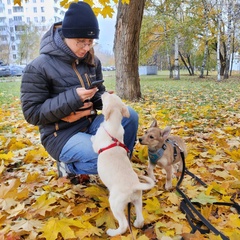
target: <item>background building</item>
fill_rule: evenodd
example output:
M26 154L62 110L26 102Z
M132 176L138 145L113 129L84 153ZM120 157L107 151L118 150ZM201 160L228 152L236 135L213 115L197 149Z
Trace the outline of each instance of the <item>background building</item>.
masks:
M31 55L34 55L34 51L38 51L39 42L42 35L51 25L52 23L57 22L62 20L66 9L60 7L60 0L34 0L22 1L22 6L13 5L13 0L0 0L0 58L4 63L11 64L16 63L25 64L31 59Z

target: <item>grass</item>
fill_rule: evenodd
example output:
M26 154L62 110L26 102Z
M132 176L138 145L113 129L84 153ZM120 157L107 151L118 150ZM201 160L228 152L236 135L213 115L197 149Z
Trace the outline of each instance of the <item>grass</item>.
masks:
M202 97L203 102L198 104L203 104L204 101L208 101L205 98L206 93L208 90L210 95L219 90L223 93L222 98L223 102L232 97L237 97L239 96L238 92L240 91L240 77L236 75L225 80L218 82L216 80L216 75L212 75L207 77L203 79L198 78L198 76L189 76L186 74L181 75L181 79L177 80L169 79L166 71L163 72L158 72L158 75L154 75L140 76L141 82L141 89L143 98L147 95L151 94L154 99L156 98L157 101L164 101L164 97L163 92L164 92L173 96L182 92L183 95L188 92L192 92L194 100L194 94L200 94L200 96L203 91ZM20 97L20 85L21 77L9 77L5 78L1 78L0 85L0 104L5 104L10 103L14 101ZM115 72L110 71L104 73L105 86L110 90L115 90ZM210 100L214 103L214 98Z

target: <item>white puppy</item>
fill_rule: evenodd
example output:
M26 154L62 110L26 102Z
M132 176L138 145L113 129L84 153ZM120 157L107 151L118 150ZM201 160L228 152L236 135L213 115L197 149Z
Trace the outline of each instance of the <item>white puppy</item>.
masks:
M136 220L134 221L134 225L137 229L143 227L144 223L144 219L142 213L142 190L149 190L154 186L154 182L151 178L144 176L140 177L146 181L146 183L141 183L137 175L132 168L128 155L128 149L123 143L124 130L121 123L123 117L129 117L129 112L127 107L116 94L110 94L106 92L102 95L103 107L102 112L104 116L104 121L100 126L95 136L92 137L93 147L95 152L99 153L98 160L98 172L99 176L110 192L109 195L109 199L110 207L115 217L118 221L119 225L118 229L108 229L106 234L113 236L125 233L128 227L128 222L124 213L124 211L128 203L134 203L136 214Z

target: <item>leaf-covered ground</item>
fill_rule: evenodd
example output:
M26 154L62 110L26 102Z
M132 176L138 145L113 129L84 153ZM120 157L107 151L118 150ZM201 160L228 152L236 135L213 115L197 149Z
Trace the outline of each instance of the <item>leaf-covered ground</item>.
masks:
M122 240L129 239L147 240L160 239L164 240L177 239L206 239L218 240L222 238L211 233L202 236L199 232L190 235L191 229L184 215L179 209L181 198L175 190L168 192L164 190L165 174L159 167L155 171L158 182L152 190L143 193L143 212L145 219L145 225L143 229L133 229L133 236L128 232L122 236L109 238L106 234L106 228L118 226L109 209L107 189L103 186L97 176L91 176L92 182L86 185L71 185L68 179L62 178L58 179L56 171L56 163L50 158L41 145L37 128L26 123L22 115L18 98L11 98L11 88L6 90L1 89L0 98L1 105L0 114L0 177L1 181L0 190L0 239L44 239L48 240L61 239L79 239L84 240L91 239L95 240L102 239ZM213 80L183 80L177 81L161 80L156 77L141 80L143 99L139 102L132 103L128 102L139 114L140 119L138 137L149 127L153 117L157 119L160 127L171 126L172 132L184 138L188 148L188 154L186 161L188 169L209 185L206 189L187 176L184 179L181 188L191 199L202 204L201 212L217 229L233 240L240 240L240 221L239 216L233 208L211 205L215 201L229 201L233 199L240 204L240 81L231 81L218 83ZM137 143L132 161L134 169L138 174L144 174L147 166L147 148ZM131 220L135 220L134 209L132 209ZM176 177L172 184L177 185Z

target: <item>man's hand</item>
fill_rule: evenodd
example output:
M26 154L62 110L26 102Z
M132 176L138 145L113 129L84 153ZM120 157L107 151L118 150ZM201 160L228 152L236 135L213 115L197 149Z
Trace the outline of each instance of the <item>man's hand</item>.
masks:
M98 89L96 86L95 88L89 89L81 88L77 88L76 90L78 95L83 102L92 98L98 90Z

